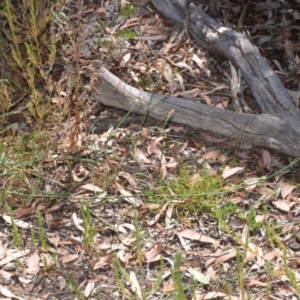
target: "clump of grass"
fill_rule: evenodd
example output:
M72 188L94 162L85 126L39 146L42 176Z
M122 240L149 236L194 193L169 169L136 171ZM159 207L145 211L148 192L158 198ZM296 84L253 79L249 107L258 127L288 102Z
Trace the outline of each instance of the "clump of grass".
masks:
M78 285L74 279L70 276L69 277L68 275L67 280L69 284L70 288L76 296L76 299L81 300L86 300L86 298L80 290L79 291Z
M179 252L175 254L174 267L171 273L175 286L176 291L176 295L174 299L179 300L186 300L187 298L185 294L184 287L184 285L181 278L180 265L181 267L181 258L182 256L180 252Z
M27 136L12 136L8 138L6 142L0 142L0 177L2 177L4 183L0 190L6 197L6 201L10 202L12 198L17 202L19 197L22 198L22 206L30 205L32 200L34 200L38 190L40 188L40 184L43 171L43 163L48 156L48 144L49 142L47 134L34 132Z
M127 3L127 5L126 3L122 9L121 9L120 13L124 18L128 18L132 16L136 11L137 9L137 5L133 3Z
M39 210L37 210L36 213L37 222L39 234L39 240L44 251L49 251L49 247L47 243L45 230L43 226L43 221L42 216Z
M195 173L192 167L184 164L179 166L177 175L174 179L162 181L156 188L156 193L150 197L150 201L158 203L163 203L171 200L175 198L180 202L176 204L178 217L201 212L212 213L214 208L220 203L220 192L223 183L220 176L209 176L205 169L200 173Z
M18 247L21 247L22 239L20 232L19 232L15 222L14 216L11 207L8 207L8 211L10 215L11 221L11 227L12 231L13 239L14 244Z
M20 1L4 0L0 5L1 17L5 25L2 29L0 41L1 52L0 57L3 64L1 70L5 70L0 76L4 78L0 82L1 89L0 96L0 113L7 112L17 99L28 97L27 108L35 119L40 122L51 117L51 95L54 90L53 80L51 74L55 61L57 46L55 36L50 34L49 27L52 18L53 4L49 1L22 0ZM58 0L55 7L60 7L64 0Z
M83 221L84 235L83 242L85 246L85 247L90 248L92 245L94 241L95 228L94 227L92 223L92 221L90 209L88 205L85 205L81 207L81 216Z

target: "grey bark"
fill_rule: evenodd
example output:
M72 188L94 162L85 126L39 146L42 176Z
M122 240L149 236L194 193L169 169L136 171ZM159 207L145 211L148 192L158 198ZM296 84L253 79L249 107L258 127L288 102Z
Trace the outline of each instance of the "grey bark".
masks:
M203 130L213 135L225 137L229 141L236 141L241 144L249 144L266 147L294 157L300 156L300 111L293 102L279 78L247 37L230 29L223 27L199 8L191 5L189 9L190 19L188 26L188 30L195 38L199 45L230 60L236 68L240 68L243 77L263 113L258 115L234 112L211 107L185 99L168 96L162 96L141 91L124 83L104 68L100 68L98 74L101 78L101 84L97 85L94 97L99 101L104 104L126 110L131 110L140 114L148 113L149 116L159 119L166 118L169 112L175 110L171 116L172 122L186 124L194 128ZM166 1L151 0L158 11L175 22L183 24L185 20L186 6L184 0L170 0Z

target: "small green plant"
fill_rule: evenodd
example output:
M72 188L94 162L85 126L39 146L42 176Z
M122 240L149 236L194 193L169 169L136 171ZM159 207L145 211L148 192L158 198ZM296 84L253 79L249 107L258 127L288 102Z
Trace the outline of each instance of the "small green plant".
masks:
M94 227L92 223L92 221L90 209L88 205L85 205L81 207L81 216L83 220L84 236L83 242L84 242L85 247L90 248L94 241L95 228Z
M69 276L66 278L68 282L71 289L76 296L76 299L81 300L85 300L87 299L81 292L78 287L78 284L76 284L73 278Z
M38 223L39 238L42 248L43 246L44 251L48 252L49 251L49 247L47 243L45 231L44 229L42 216L39 210L36 211L37 225Z
M185 294L184 287L181 276L180 267L182 255L181 253L177 253L175 254L174 263L174 268L171 272L174 283L175 284L176 294L175 298L172 299L176 300L186 300L187 298Z
M11 107L12 103L11 102L11 95L13 92L13 88L9 80L5 79L0 79L0 115L5 113L8 112Z
M262 222L257 222L255 218L256 216L256 212L254 207L251 207L249 211L248 212L244 212L240 213L240 217L241 219L246 221L249 229L251 232L256 230L257 229L261 228L262 224Z
M144 277L145 277L143 265L143 261L142 242L142 232L140 231L140 227L138 221L138 215L137 211L134 211L134 215L135 235L135 240L137 261L138 261L140 272L140 286L144 287ZM141 290L142 298L145 299L146 299L146 290L142 288Z
M243 272L245 264L245 255L242 255L238 247L237 249L237 255L236 259L237 263L237 270L238 286L238 290L240 295L240 299L244 299L244 275L243 277L244 272ZM245 246L245 254L247 251L247 246ZM248 243L247 241L246 243Z
M113 271L114 277L116 281L116 284L118 288L120 293L122 293L125 297L129 297L130 300L131 298L132 300L133 296L130 291L126 288L123 282L125 280L126 282L130 282L130 280L129 276L124 268L121 264L117 256L115 254L114 257L112 261L113 267Z
M6 190L5 190L1 192L0 195L0 207L3 207L3 205L5 201L7 195Z
M284 249L283 252L283 256L284 268L285 274L289 280L291 284L296 291L297 292L298 300L300 297L300 287L298 283L298 279L296 278L295 274L290 268L288 264L288 257L286 249Z
M232 288L229 282L227 281L225 281L224 287L223 287L226 292L229 296L229 299L231 299L230 296L231 298L232 292Z
M30 229L31 237L31 241L33 245L33 246L37 246L38 244L34 228L32 228Z
M217 197L220 193L220 189L222 185L222 179L218 176L213 177L208 175L204 169L201 173L194 173L194 169L187 165L183 164L178 167L178 173L176 178L171 181L166 180L157 185L157 194L151 197L151 201L161 203L168 201L170 197L173 198L172 194L181 200L181 203L177 205L178 217L193 213L198 213L205 212L214 215L214 212L221 200ZM169 193L171 189L172 193Z
M105 20L101 20L97 22L99 23L99 25L104 28L106 28L108 26L109 22L110 21ZM101 41L101 40L102 39L98 40Z
M157 274L157 277L152 286L151 290L147 295L147 291L145 287L145 277L146 275L144 269L144 261L142 249L142 235L143 233L139 230L140 226L138 223L138 215L136 211L134 213L135 236L135 245L136 257L138 262L139 270L139 275L138 279L140 288L139 295L134 294L126 288L124 282L131 282L130 277L126 270L126 268L120 261L116 255L114 255L113 262L112 260L114 277L119 290L124 296L130 299L135 299L138 295L138 299L147 300L145 299L151 298L150 296L158 291L162 283L163 277L164 268L163 257L160 258L160 268Z
M43 268L44 272L48 272L50 269L48 265L48 263L46 257L43 257Z
M49 120L52 117L51 112L51 97L54 87L51 72L55 63L56 51L56 44L55 35L47 36L46 33L52 19L53 3L45 1L25 0L18 1L13 4L11 0L5 0L0 3L0 10L3 11L2 17L6 18L2 29L3 35L0 41L1 52L0 57L3 62L6 73L6 80L0 82L1 91L0 94L0 113L6 112L15 103L11 103L15 93L31 100L27 103L27 108L35 119L40 122L45 119ZM63 2L63 0L58 0L55 6L57 9Z
M15 259L16 267L17 269L21 269L22 264L21 263L19 258L18 257Z
M120 13L124 18L128 18L132 16L136 11L137 9L137 5L133 3L127 3L127 5L126 3L122 9L121 9Z
M163 257L161 255L160 258L160 268L157 274L157 277L152 286L152 293L156 292L160 287L163 281L163 277L164 267Z
M20 234L16 225L12 209L11 207L8 207L8 211L11 219L11 227L13 236L13 240L14 244L18 247L21 247L22 239L21 234Z
M196 283L196 281L194 277L194 276L193 274L190 278L189 287L188 285L189 294L191 294L192 298L192 299L196 299L196 286L197 288Z
M121 29L123 30L118 30L115 35L117 37L123 37L125 39L134 39L137 35L134 31L127 29Z
M136 248L136 252L137 260L141 269L142 269L143 257L142 248L141 237L142 233L139 228L138 219L138 215L136 211L134 211L134 218L135 234Z
M114 267L113 270L115 280L120 292L125 296L130 298L131 299L135 299L135 295L128 290L125 286L123 282L124 280L127 282L131 282L130 276L127 273L125 268L121 264L117 256L115 256L112 263ZM141 239L141 234L142 234L139 229L137 213L135 210L134 214L135 236L136 255L139 266L140 272L141 272L141 276L139 276L140 281L139 283L143 285L143 275L144 277L143 264L142 266L143 261ZM142 288L140 292L142 296L142 299L146 299L146 290Z
M234 214L238 209L237 205L234 203L230 201L229 201L227 202L226 202L224 206L220 209L221 213L225 215L229 215L229 216Z

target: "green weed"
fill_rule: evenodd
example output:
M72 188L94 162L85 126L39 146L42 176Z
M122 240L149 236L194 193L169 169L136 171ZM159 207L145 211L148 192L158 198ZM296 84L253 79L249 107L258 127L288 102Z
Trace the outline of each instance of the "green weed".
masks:
M219 176L215 177L208 175L204 169L201 173L194 173L194 169L189 166L183 164L179 166L176 178L169 180L162 181L157 184L155 195L149 199L153 202L163 203L168 201L175 194L177 199L182 203L176 205L178 216L186 216L186 214L195 214L203 212L208 213L214 213L214 208L215 210L221 201L218 195L220 194L220 190L222 186L222 181Z
M46 235L44 227L43 222L42 216L39 210L37 210L36 213L37 222L39 234L39 241L41 245L45 252L47 252L49 251L49 247L47 243Z
M174 267L172 271L171 272L172 276L175 286L176 291L176 295L174 299L179 300L186 300L187 298L185 294L185 292L184 285L182 281L180 269L181 261L182 254L178 252L178 253L175 254L174 265Z
M80 290L79 291L78 285L72 277L68 276L67 279L68 282L71 290L72 290L76 297L76 299L81 300L86 300L86 298Z
M162 256L160 259L160 267L158 271L156 280L152 284L151 290L146 289L146 281L145 264L142 249L143 232L139 230L140 224L139 226L137 212L134 212L134 223L136 231L134 232L135 238L135 254L138 264L138 275L137 277L140 288L139 292L131 291L127 288L125 284L126 282L130 283L132 282L130 276L127 272L126 265L124 266L115 254L112 262L113 266L113 271L115 280L118 287L119 292L126 297L129 297L129 299L141 299L145 300L148 299L160 289L163 279L164 262ZM181 282L182 281L175 276L178 276L176 272L174 272L174 276ZM180 266L180 261L177 260L177 265L175 266Z
M13 236L13 241L16 246L20 248L22 243L22 238L20 233L16 225L14 216L11 207L8 207L8 211L11 219L11 228Z
M3 29L3 37L0 41L1 51L0 57L4 65L5 73L0 75L5 78L0 80L1 89L0 96L1 100L0 105L0 113L7 112L14 103L12 101L16 95L29 99L27 107L31 114L39 123L46 119L49 121L52 117L51 98L54 88L51 72L54 66L57 48L55 36L46 34L52 19L53 4L51 2L28 0L17 1L13 7L11 0L4 0L0 5L0 10L3 11L2 17L4 17L7 25ZM55 7L59 7L63 2L63 0L59 0Z
M31 237L31 241L34 247L35 247L39 244L38 243L36 235L34 228L32 228L30 229Z
M83 222L83 226L84 230L83 234L84 234L83 242L85 247L90 248L94 241L95 228L94 227L92 223L92 221L90 209L88 205L85 205L81 207L81 215Z
M126 39L133 39L138 35L133 31L128 29L124 29L122 30L118 30L115 35L117 37L122 37Z
M128 18L132 16L136 11L137 9L137 5L133 3L127 3L127 5L126 3L122 9L121 9L120 13L124 18Z

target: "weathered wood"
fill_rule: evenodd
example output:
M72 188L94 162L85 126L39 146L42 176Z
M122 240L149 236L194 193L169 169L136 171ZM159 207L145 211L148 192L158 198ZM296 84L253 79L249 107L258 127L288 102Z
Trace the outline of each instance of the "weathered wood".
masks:
M222 26L199 8L191 4L190 11L190 15L189 30L200 45L210 51L218 54L231 61L235 67L241 69L242 75L254 97L261 109L262 113L279 114L285 111L288 116L292 115L297 118L300 118L300 112L295 105L279 78L261 55L257 49L249 40L246 36L228 28ZM183 23L185 15L185 0L172 0L168 1L152 0L153 5L163 14L178 23Z
M124 83L104 68L99 69L98 73L101 78L101 84L96 85L94 96L99 102L125 110L129 110L141 114L147 113L152 117L159 119L166 118L169 112L174 110L171 121L188 125L192 127L206 131L213 135L226 137L228 141L234 140L241 144L249 144L266 147L295 157L300 156L300 111L295 105L278 77L247 38L243 35L221 26L198 8L191 6L190 10L191 16L188 29L194 36L200 45L229 59L236 67L241 69L244 78L263 113L259 115L239 113L211 107L185 99L158 95L141 91ZM170 0L166 1L152 0L152 2L159 11L176 22L183 24L185 17L184 0Z

